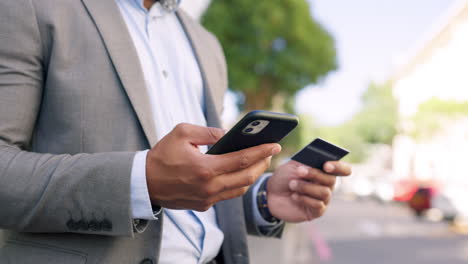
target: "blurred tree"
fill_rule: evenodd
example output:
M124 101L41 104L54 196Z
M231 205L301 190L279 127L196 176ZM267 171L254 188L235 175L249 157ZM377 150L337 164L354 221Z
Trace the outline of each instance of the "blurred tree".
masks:
M364 141L370 144L374 144L381 143L391 145L394 137L397 132L398 110L398 105L396 100L393 95L392 87L390 83L378 84L372 83L362 97L363 107L361 111L356 115L354 116L352 121L356 127L358 133L360 134Z
M360 162L365 160L368 154L369 146L373 144L384 144L391 145L394 137L397 133L398 115L398 104L393 95L392 83L388 82L381 84L371 83L362 97L362 108L352 119L343 125L340 129L344 134L340 141L344 147L349 148L352 152L349 158L353 162Z
M464 101L444 100L433 98L419 105L418 110L412 118L412 126L409 132L412 137L418 140L426 139L432 137L437 132L444 128L445 126L450 127L447 123L454 122L461 118L468 116L468 102Z
M296 92L307 85L318 82L320 78L336 68L336 55L333 38L311 16L310 7L307 0L277 0L261 1L239 0L235 1L227 0L217 0L212 2L202 19L203 24L218 37L225 51L227 60L230 85L231 89L242 92L245 100L241 100L240 105L243 111L258 109L271 109L293 111L293 97Z
M398 122L397 102L392 93L392 86L388 83L379 85L372 83L362 97L362 107L360 111L354 115L352 119L340 125L332 127L319 126L309 117L302 117L303 122L300 127L302 136L300 142L301 146L306 144L316 137L320 137L324 139L337 144L350 150L352 152L345 159L350 162L357 163L364 161L367 158L369 146L373 144L386 144L391 145L393 138L397 132L397 120Z

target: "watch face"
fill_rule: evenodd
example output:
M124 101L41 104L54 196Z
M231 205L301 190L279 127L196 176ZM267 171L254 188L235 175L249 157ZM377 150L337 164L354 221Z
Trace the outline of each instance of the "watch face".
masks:
M160 0L161 6L166 10L170 12L172 12L176 10L177 9L180 2L180 0Z

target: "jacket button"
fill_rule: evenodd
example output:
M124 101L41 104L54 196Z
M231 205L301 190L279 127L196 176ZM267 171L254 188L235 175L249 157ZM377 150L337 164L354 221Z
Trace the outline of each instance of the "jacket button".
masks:
M88 229L88 225L87 221L83 220L81 220L77 222L78 229L80 230L87 231Z
M142 264L153 264L154 263L151 259L147 258L145 259L144 259L139 263Z
M109 220L105 219L101 222L101 224L102 230L105 231L109 232L112 231L112 224Z
M73 221L75 220L69 219L71 220L68 220L66 224L69 230L76 231L80 228L79 227L77 223L78 222Z
M101 223L99 221L95 220L91 220L88 225L90 230L95 231L101 231L102 227L101 228Z

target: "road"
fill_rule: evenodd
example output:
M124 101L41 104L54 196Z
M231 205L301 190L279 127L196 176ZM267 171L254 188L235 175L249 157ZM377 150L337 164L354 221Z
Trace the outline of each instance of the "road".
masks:
M288 226L282 240L263 239L253 237L249 238L250 253L254 264L272 263L305 264L418 264L457 264L468 263L468 236L454 233L445 223L436 223L425 220L421 221L416 219L412 215L405 207L395 204L384 204L373 201L350 201L339 197L333 200L325 216L313 222L299 225Z

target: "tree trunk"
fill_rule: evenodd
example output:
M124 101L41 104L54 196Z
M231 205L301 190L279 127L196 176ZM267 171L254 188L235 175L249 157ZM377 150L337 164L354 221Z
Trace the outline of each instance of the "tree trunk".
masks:
M245 111L248 112L254 110L270 110L272 106L273 99L275 94L272 88L272 81L267 77L262 77L260 83L260 88L253 91L244 92L245 96Z

